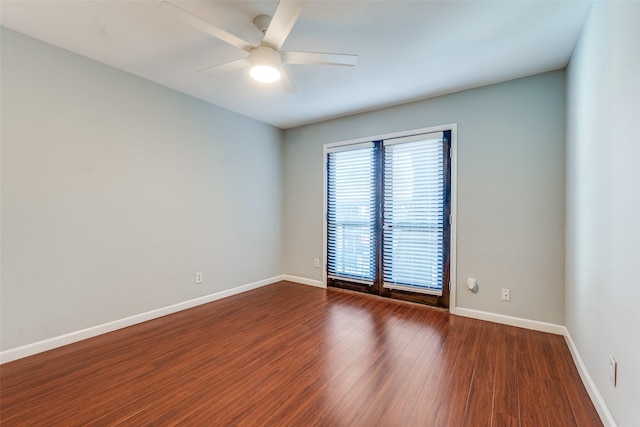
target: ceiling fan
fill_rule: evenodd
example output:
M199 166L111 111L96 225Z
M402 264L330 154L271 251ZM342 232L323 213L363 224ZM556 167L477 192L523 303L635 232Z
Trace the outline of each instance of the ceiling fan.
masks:
M264 35L260 43L255 46L236 36L197 17L172 3L165 1L160 2L160 11L174 16L195 28L238 48L242 49L247 53L247 57L222 64L209 67L198 71L200 73L216 73L227 72L249 66L251 77L263 83L272 83L280 80L286 92L296 92L295 87L282 68L282 64L324 65L345 66L355 66L358 59L358 55L344 54L288 51L280 51L282 46L306 4L307 0L298 1L280 0L273 17L263 15L257 16L254 20L254 24Z

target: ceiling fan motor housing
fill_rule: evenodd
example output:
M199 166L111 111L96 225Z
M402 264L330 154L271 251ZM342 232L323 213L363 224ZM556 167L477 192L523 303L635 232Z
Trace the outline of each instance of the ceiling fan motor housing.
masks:
M249 57L250 62L252 67L257 66L270 66L277 69L281 67L281 56L279 52L268 46L262 45L251 50Z

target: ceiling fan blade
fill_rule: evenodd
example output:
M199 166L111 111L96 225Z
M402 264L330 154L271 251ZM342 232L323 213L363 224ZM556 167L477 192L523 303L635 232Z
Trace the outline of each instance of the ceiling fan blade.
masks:
M262 43L279 50L283 44L290 32L306 4L307 0L281 0L278 5L263 39Z
M243 58L241 59L235 60L227 63L210 67L205 68L197 71L197 73L204 74L215 74L233 71L249 65L250 63L249 58Z
M167 1L162 1L160 4L160 12L172 15L193 27L231 45L247 51L249 51L254 48L251 44L195 16L183 9Z
M283 51L283 63L292 64L314 64L327 65L350 66L355 66L359 55L326 53L302 52Z
M290 93L294 93L298 91L284 70L280 70L281 72L281 77L280 79L281 85L285 91L285 92Z

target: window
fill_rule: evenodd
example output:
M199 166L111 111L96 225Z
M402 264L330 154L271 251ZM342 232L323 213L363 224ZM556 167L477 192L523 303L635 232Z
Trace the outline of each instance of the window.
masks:
M376 161L374 143L329 152L328 156L327 169L329 182L328 191L328 239L327 258L331 277L340 277L372 284L375 278L375 251L376 215L375 180Z
M328 148L326 161L327 169L327 277L329 285L444 306L448 306L448 288L450 225L450 132L446 131Z

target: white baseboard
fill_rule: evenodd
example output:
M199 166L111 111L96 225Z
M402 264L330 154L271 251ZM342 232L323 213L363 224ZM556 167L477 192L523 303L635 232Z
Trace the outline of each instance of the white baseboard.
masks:
M567 329L562 325L521 318L470 309L457 307L455 308L451 308L450 312L456 315L508 325L517 327L560 335L564 335Z
M618 427L614 419L596 385L588 371L580 354L568 330L565 327L565 332L564 336L573 359L583 383L605 427Z
M211 302L234 295L284 280L285 276L281 275L207 295L135 315L69 333L0 352L0 364L9 362L66 345L120 329L170 314Z
M284 274L286 275L281 276L284 278L282 280L290 281L315 287L326 288L322 281L317 280L313 279L304 278L296 276L288 275Z

